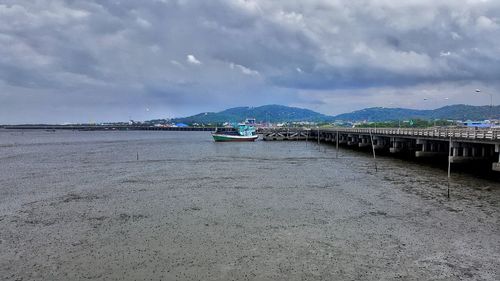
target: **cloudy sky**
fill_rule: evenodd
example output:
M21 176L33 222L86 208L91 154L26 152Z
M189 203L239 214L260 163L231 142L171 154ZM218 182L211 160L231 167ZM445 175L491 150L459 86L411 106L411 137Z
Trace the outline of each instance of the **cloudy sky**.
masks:
M336 114L372 106L422 108L434 108L450 104L463 103L479 105L490 103L489 92L496 103L500 102L500 0L310 0L306 1L224 0L197 1L181 0L109 0L103 1L81 0L1 0L0 5L0 123L117 121L131 118L135 120L181 116L207 111L216 111L235 106L254 106L274 103L308 108L327 114ZM475 88L481 89L481 94L473 95Z

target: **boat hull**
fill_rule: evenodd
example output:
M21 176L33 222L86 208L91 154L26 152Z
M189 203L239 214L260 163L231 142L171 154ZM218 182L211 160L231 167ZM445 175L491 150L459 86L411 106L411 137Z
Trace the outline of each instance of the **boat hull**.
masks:
M216 142L251 142L256 140L257 138L258 140L258 135L250 136L227 135L224 134L212 134L213 137Z

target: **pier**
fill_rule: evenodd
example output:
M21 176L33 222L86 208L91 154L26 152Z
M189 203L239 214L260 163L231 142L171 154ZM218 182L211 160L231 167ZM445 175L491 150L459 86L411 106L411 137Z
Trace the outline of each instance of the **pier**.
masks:
M169 127L146 125L148 124L140 125L135 124L129 125L118 125L114 124L106 125L91 125L87 124L63 125L45 125L4 125L0 126L0 128L6 129L29 130L68 130L91 131L114 130L129 130L152 131L214 131L217 129L220 131L230 131L235 129L230 128L220 127L219 128L213 127Z
M491 161L492 170L500 172L500 129L451 128L428 128L424 129L404 128L334 128L314 129L292 128L281 128L279 129L265 129L261 131L264 141L305 141L309 140L326 143L332 143L349 147L369 147L376 151L387 151L391 153L409 154L417 158L447 156L450 163L464 163L478 161Z

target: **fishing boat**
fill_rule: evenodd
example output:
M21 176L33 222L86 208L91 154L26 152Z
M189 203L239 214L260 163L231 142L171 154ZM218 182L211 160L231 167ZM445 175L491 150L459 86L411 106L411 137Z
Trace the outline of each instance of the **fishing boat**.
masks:
M216 142L237 142L254 141L259 138L256 132L255 127L247 122L243 123L239 123L234 129L235 130L230 130L224 131L216 129L216 131L212 133L212 136Z

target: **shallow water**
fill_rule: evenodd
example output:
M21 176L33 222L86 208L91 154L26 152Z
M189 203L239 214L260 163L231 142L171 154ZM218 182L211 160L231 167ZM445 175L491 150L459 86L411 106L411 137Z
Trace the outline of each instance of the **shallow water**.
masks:
M378 157L378 172L369 153L341 149L337 160L334 147L301 142L214 143L208 132L142 132L16 131L0 130L0 280L317 280L500 280L500 183L466 174L452 174L450 201L445 197L447 186L446 170L388 157Z

